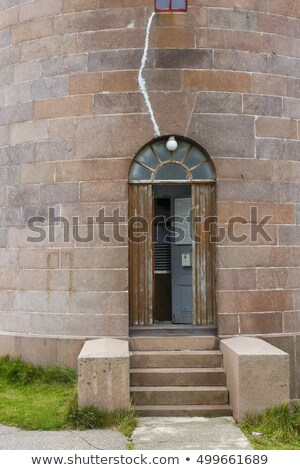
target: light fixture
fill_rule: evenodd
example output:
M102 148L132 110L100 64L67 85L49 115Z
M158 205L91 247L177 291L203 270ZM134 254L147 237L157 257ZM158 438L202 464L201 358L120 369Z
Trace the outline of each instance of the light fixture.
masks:
M177 149L178 145L178 144L174 136L170 136L172 137L169 137L168 142L167 140L166 146L169 151L175 151Z

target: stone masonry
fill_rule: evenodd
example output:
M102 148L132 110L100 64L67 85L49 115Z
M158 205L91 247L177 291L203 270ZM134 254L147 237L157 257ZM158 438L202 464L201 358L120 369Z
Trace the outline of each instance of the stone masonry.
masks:
M0 352L4 353L8 339L34 335L49 338L49 361L59 361L53 342L59 337L93 338L105 336L128 337L128 250L126 236L128 166L140 148L154 137L153 128L137 79L145 42L146 24L153 10L153 0L0 0L0 327L1 331ZM224 336L242 334L259 336L290 354L292 380L291 396L300 396L300 18L300 0L190 0L187 14L158 14L153 18L148 56L144 76L155 115L162 134L181 135L193 139L208 151L217 169L217 198L219 229L230 230L229 218L242 217L243 223L234 224L235 235L247 234L246 239L236 243L227 237L219 242L217 252L217 302L219 335ZM110 217L118 207L122 218L119 236L107 242L99 239L95 219L100 208ZM27 228L27 221L34 216L41 217L47 231L47 239L35 243L27 241L28 236L39 237ZM251 229L266 216L272 216L265 229L269 236L266 240L259 233L254 241L250 239ZM71 236L74 229L82 237L93 232L94 238L86 243ZM104 227L107 236L112 234L117 225L111 222ZM58 216L68 219L59 223ZM49 207L54 211L49 220ZM48 239L54 233L54 242Z

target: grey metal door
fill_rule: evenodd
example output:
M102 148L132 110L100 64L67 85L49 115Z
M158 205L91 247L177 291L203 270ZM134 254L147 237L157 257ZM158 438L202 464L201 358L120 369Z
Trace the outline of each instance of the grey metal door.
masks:
M190 220L191 198L175 198L173 201L173 213L175 216L174 228L175 226L175 234L174 241L171 248L172 264L172 319L173 323L180 323L193 324L192 283L192 243L190 230L192 225Z

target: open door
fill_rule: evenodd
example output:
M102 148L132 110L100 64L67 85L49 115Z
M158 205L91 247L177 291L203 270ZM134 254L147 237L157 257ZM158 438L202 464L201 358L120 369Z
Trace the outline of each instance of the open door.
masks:
M171 246L172 256L172 319L173 323L186 324L193 324L192 291L192 249L191 226L191 212L192 206L190 197L186 198L174 198L173 203L173 208L175 220L175 227L179 229Z
M136 325L145 326L153 324L154 279L153 264L153 245L152 240L153 232L152 228L153 212L153 206L152 185L146 184L140 184L138 185L129 185L129 252L130 274L130 292L129 296L130 310L130 325Z
M193 226L194 233L193 240L193 316L194 324L203 325L207 325L216 324L215 280L215 244L212 239L214 235L216 224L212 222L212 218L215 214L215 185L210 183L202 184L193 182L192 186Z

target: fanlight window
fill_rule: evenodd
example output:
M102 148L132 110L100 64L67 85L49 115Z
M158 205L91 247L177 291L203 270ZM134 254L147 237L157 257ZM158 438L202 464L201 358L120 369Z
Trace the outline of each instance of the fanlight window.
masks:
M134 183L147 182L151 183L172 182L215 181L215 172L212 163L207 155L199 148L191 142L177 139L178 147L173 151L169 151L166 146L168 138L161 140L155 141L143 148L132 163L129 176L129 182Z
M158 11L186 11L187 9L187 0L155 0L155 10Z

